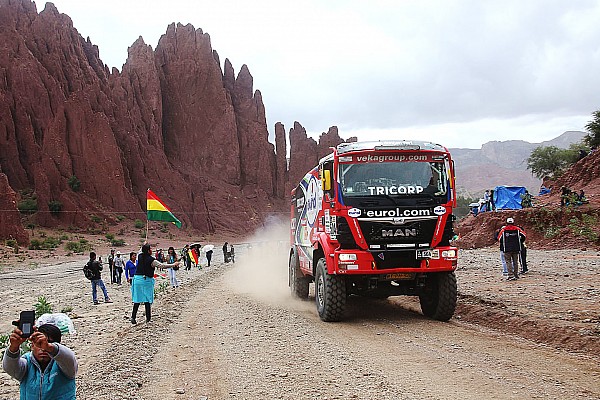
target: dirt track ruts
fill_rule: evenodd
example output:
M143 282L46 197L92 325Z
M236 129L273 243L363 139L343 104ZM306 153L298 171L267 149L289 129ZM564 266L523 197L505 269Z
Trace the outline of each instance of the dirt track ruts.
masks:
M125 318L131 309L127 286L107 285L115 304L90 305L88 282L79 273L77 262L19 272L21 278L38 276L41 284L36 288L31 279L11 279L11 273L0 274L2 332L11 328L6 323L38 294L45 294L57 309L71 304L79 318L74 319L78 333L64 339L79 357L78 399L378 399L600 399L600 359L584 350L548 343L515 331L515 320L525 327L532 321L566 330L597 344L598 289L593 258L582 258L570 272L569 285L556 282L549 262L568 264L582 255L596 255L574 251L561 255L530 251L531 273L512 286L500 279L494 248L463 252L457 276L461 295L456 316L448 324L429 320L419 314L417 301L401 297L383 301L350 298L346 321L339 323L322 323L318 318L313 301L293 301L288 294L285 252L238 249L238 264L216 263L212 268L180 273L182 288L158 295L152 323L131 326ZM19 386L3 372L0 376L0 399L16 398ZM487 312L493 323L483 321Z

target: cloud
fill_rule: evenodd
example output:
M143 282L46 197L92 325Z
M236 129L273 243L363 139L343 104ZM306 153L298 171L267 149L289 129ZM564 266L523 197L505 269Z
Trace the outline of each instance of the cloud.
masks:
M434 0L375 0L367 4L356 0L290 2L271 0L244 2L225 0L218 2L172 0L169 4L156 0L140 2L54 0L58 9L70 15L77 29L99 46L101 58L110 66L120 67L125 60L126 50L140 35L154 48L170 22L190 23L210 34L213 47L223 60L228 57L236 70L247 63L254 78L255 89L261 89L271 132L275 122L281 121L289 128L297 120L311 132L322 132L332 125L340 126L343 138L354 132L403 132L422 127L431 131L447 131L449 127L477 127L493 133L496 141L518 136L530 141L539 136L558 136L566 130L582 129L581 121L598 108L600 53L597 45L600 41L600 5L597 1L529 0L448 1ZM481 144L471 137L460 136L455 141L476 146ZM579 125L566 127L568 120Z

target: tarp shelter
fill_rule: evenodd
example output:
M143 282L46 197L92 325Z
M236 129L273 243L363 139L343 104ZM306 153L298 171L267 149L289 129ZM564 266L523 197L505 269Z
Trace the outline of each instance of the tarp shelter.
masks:
M522 201L521 195L525 194L526 188L521 186L497 186L494 190L494 202L497 209L522 209L521 201Z

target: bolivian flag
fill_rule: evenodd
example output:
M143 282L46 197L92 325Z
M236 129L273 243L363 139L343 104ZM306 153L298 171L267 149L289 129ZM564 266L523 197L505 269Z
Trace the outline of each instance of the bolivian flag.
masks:
M172 222L179 228L181 228L181 222L175 217L167 206L149 189L147 191L147 220Z

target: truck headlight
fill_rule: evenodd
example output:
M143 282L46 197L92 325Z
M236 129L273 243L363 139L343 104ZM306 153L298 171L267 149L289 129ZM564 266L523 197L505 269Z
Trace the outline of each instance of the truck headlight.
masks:
M357 255L352 253L343 253L339 255L339 261L353 261L357 260Z
M456 250L444 250L446 251L442 251L442 258L456 258Z

